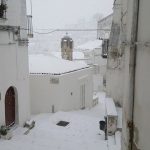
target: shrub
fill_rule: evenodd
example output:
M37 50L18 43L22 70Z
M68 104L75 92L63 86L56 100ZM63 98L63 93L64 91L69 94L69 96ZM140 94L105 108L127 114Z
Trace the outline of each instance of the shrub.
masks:
M4 135L3 136L7 135L9 129L5 126L1 126L0 131L0 135Z

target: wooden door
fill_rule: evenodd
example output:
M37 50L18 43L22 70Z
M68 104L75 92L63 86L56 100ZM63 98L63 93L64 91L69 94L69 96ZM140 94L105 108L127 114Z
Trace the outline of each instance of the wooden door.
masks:
M15 124L15 92L13 88L14 87L10 87L7 91L5 97L5 118L6 126L11 126Z

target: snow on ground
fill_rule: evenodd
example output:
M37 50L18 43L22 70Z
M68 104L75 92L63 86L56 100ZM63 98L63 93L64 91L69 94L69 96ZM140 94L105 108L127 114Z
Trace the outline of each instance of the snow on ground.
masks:
M55 150L108 150L119 150L118 146L115 143L114 137L109 137L110 141L105 141L104 138L104 134L103 132L99 130L99 121L104 119L105 111L105 106L104 101L105 93L101 93L100 95L99 93L99 104L93 108L89 109L76 111L66 112L58 112L54 114L41 114L33 117L33 118L36 122L36 124L35 128L30 131L28 135L24 135L25 129L20 127L16 128L13 132L14 137L10 140L4 140L0 139L0 150ZM61 120L70 122L70 124L69 125L65 127L61 127L56 125Z

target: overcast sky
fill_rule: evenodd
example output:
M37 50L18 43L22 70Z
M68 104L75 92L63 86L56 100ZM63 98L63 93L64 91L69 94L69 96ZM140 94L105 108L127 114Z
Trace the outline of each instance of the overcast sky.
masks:
M32 0L33 10L33 21L34 29L39 28L62 28L67 24L73 24L77 23L80 19L84 19L87 20L97 13L102 14L105 16L111 13L112 12L112 8L113 0ZM30 8L29 1L31 0L27 0L28 13L30 12Z

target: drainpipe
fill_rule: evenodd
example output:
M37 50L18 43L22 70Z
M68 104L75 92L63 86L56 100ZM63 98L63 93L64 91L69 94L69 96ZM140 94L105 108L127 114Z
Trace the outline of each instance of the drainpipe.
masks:
M129 132L129 149L132 150L133 150L134 138L134 112L135 96L135 83L136 67L136 62L137 46L136 44L138 40L138 32L139 16L139 12L140 0L133 0L133 15L132 28L131 39L130 56L130 63L129 67L130 73L130 88L131 92L129 96L130 96L131 104L132 104L131 113L130 111L131 115L131 121L128 122Z

